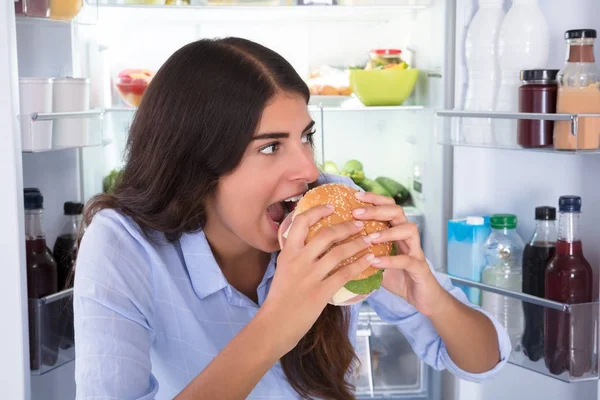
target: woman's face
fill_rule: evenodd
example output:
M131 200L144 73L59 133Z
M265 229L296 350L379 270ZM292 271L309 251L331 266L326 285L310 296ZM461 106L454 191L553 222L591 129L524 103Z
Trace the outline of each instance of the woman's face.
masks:
M206 208L207 215L206 232L210 231L219 237L219 241L238 249L242 246L248 246L266 252L273 252L279 249L277 234L278 226L287 212L295 206L294 198L307 191L308 184L317 180L319 172L315 164L312 146L312 136L314 132L314 124L308 112L306 103L299 94L279 93L267 105L262 114L259 126L238 167L233 171L220 179L216 193Z

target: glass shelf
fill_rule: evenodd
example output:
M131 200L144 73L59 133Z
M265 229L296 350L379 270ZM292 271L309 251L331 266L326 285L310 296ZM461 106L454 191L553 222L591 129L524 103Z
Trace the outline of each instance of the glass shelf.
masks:
M422 9L430 7L433 3L433 0L328 0L330 1L322 0L317 1L311 0L98 0L98 4L102 6L137 7L143 6L148 7L190 7L228 8L232 7L257 8L271 7L300 8L306 8L303 6L311 6L308 8L323 7L343 8L351 6L360 7L386 7L416 9ZM84 0L87 2L95 4L96 0Z
M15 5L16 22L21 23L64 23L82 25L95 25L98 20L98 0L81 0L81 6L80 11L67 5L75 2L57 2L57 5L63 5L57 9L53 9L48 0L19 0ZM76 13L74 17L69 16Z
M21 123L22 153L36 153L69 149L102 146L109 144L110 140L104 138L103 129L104 110L89 110L91 111L73 112L37 113L18 115Z
M595 154L600 153L600 148L589 148L583 145L577 136L591 119L600 119L600 114L553 114L531 113L486 112L449 110L437 110L438 123L436 127L436 135L438 144L463 147L471 147L529 151L546 153L567 154ZM549 121L569 124L568 130L573 137L574 149L557 149L550 147L529 148L520 146L517 142L517 120ZM450 119L450 127L445 126L440 122Z
M450 275L444 274L457 286L461 285L478 289L483 292L487 292L517 300L522 304L526 303L535 306L530 310L540 313L540 317L545 318L549 315L560 320L563 324L562 329L569 332L576 345L578 340L583 338L588 344L589 352L584 355L589 365L582 367L570 358L564 356L561 366L552 365L552 372L547 368L543 355L535 361L531 360L524 352L521 342L513 344L513 351L507 362L568 383L598 380L598 324L599 302L576 304L565 304L497 287ZM576 337L573 332L578 332Z

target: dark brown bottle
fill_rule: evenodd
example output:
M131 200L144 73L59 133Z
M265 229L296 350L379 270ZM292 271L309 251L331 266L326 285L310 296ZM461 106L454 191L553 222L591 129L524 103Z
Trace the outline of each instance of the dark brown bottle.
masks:
M36 300L48 296L57 292L57 269L56 262L47 248L42 226L43 204L43 198L38 189L26 189L24 193L25 217L26 251L27 287L29 302L29 328L30 350L30 368L36 370L40 368L41 364L54 365L58 356L58 345L54 346L54 340L50 343L43 343L46 339L44 332L48 330L44 322L37 319Z
M522 85L519 89L519 112L526 113L556 113L557 92L558 88L556 78L559 70L523 70L521 74ZM518 145L527 148L553 147L553 141L554 121L540 120L531 120L519 119L517 126Z

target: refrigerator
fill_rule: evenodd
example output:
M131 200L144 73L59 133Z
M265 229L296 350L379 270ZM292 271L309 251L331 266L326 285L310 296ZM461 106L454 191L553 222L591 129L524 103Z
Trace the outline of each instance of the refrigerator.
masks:
M13 0L3 0L0 9L0 166L5 173L3 194L0 198L0 248L4 257L4 279L0 279L0 308L4 323L0 336L0 392L5 399L61 400L75 398L74 347L61 348L57 361L33 371L30 367L30 334L42 343L54 334L54 325L41 322L39 331L30 332L28 320L32 311L40 321L59 319L68 322L71 292L67 290L32 304L27 298L24 232L23 188L38 187L44 196L44 229L49 248L59 235L64 201L84 201L103 190L102 180L112 169L121 167L127 130L136 109L126 105L115 90L115 80L120 70L142 68L155 71L176 49L198 38L239 36L254 40L281 53L305 79L322 66L344 67L364 64L372 48L400 48L412 67L420 70L413 94L400 106L366 107L355 97L314 95L308 107L317 128L315 153L318 164L329 160L341 167L349 160L360 160L368 177L387 176L401 182L411 192L412 204L406 208L409 219L418 224L425 254L437 272L446 273L447 220L506 211L519 217L518 233L527 240L534 230L533 209L540 205L556 205L560 194L577 194L583 197L582 232L585 256L593 266L596 280L600 254L594 241L598 234L600 192L597 188L600 160L596 152L531 151L469 144L460 139L462 118L496 118L490 114L461 114L466 88L465 35L479 4L474 0L453 0L223 1L193 0L174 5L156 4L162 1L84 0L83 8L73 21L56 21L44 17L16 15ZM359 399L482 400L543 398L548 400L599 399L596 339L593 352L596 368L583 377L554 376L538 364L532 365L516 350L497 378L481 383L463 381L446 372L435 371L419 360L397 328L384 324L365 303L361 311L356 348L362 365L354 378ZM19 77L76 77L90 80L90 110L71 112L45 112L20 109ZM596 0L539 0L550 29L551 45L547 68L562 68L566 46L562 36L567 29L600 28L600 3ZM87 143L67 148L52 147L43 151L23 151L22 135L30 134L49 121L85 121L89 135ZM503 293L525 301L533 301L518 293ZM453 278L456 284L478 285ZM511 7L511 0L505 0L505 11ZM513 113L503 119L518 118Z

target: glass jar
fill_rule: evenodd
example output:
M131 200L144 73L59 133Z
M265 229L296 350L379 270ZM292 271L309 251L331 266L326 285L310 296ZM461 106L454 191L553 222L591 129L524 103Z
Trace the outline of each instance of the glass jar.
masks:
M519 100L518 111L522 113L556 113L557 90L558 90L556 79L559 70L523 70L520 74L522 85L519 89ZM554 121L540 120L529 120L519 119L517 127L518 144L523 147L528 148L548 147L553 145L553 137Z
M600 114L600 77L596 67L594 53L594 44L597 34L595 30L588 29L566 31L565 38L567 45L565 66L559 71L558 78L557 113L580 114ZM581 118L578 122L578 128L576 132L571 132L571 121L556 121L554 131L554 148L562 150L575 150L579 149L590 150L600 148L600 118L593 118Z
M369 70L372 69L381 69L390 64L401 64L403 61L401 57L402 50L398 49L373 49L369 54L370 58L366 65L365 69Z

